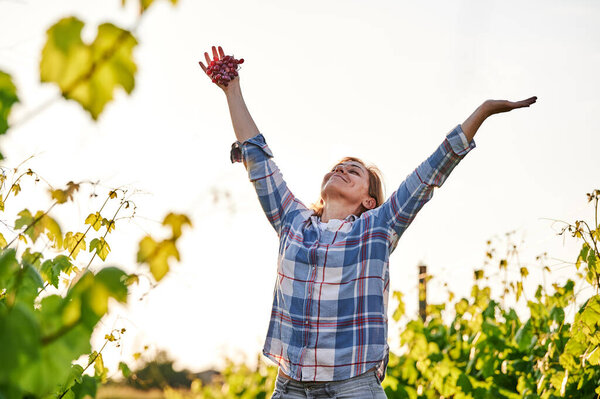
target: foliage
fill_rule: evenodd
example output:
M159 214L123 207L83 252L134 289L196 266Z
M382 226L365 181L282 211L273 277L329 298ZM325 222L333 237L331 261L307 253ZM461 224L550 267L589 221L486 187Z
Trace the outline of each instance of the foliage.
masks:
M167 388L184 389L189 389L193 382L197 380L208 384L214 377L220 373L214 370L209 370L198 373L194 373L186 369L179 370L175 370L173 361L165 350L157 350L149 360L147 355L142 364L132 370L125 362L121 362L119 367L124 378L119 380L109 380L111 388L124 387L130 387L142 391L146 391L154 389L162 390Z
M270 398L275 386L275 382L277 374L277 367L270 365L265 365L261 360L262 355L258 355L257 368L251 368L242 363L236 363L229 359L226 359L226 367L221 371L221 375L212 382L208 384L203 384L201 380L197 379L191 384L191 388L189 393L177 391L170 387L166 387L164 391L166 399L190 399L194 398L215 399L232 399L236 398L249 399L261 399Z
M588 202L595 201L595 229L591 229L585 221L576 221L574 225L568 224L560 235L568 229L573 236L583 240L581 250L574 264L578 270L584 265L582 284L594 289L595 293L580 306L572 323L567 322L568 307L576 304L576 283L570 279L561 284L553 284L554 293L549 293L539 284L534 297L526 301L530 316L525 320L520 320L514 308L504 306L491 298L491 288L483 283L483 271L477 271L470 298L461 298L454 306L454 319L446 324L443 318L444 304L432 308L425 322L420 319L409 321L400 336L402 344L406 350L402 356L391 355L388 374L384 386L389 398L432 398L443 397L464 398L592 398L600 394L600 301L597 264L600 229L597 218L600 189L588 194ZM515 282L503 281L506 288L500 299L503 304L509 291L518 301L522 296L524 282L529 273L528 267L519 267L520 281ZM507 259L499 259L499 268L504 271L508 266Z
M37 211L34 216L27 208L20 211L14 225L14 237L8 244L1 232L0 267L0 386L0 397L20 397L26 395L33 397L83 397L86 393L95 396L97 384L106 381L107 370L103 363L102 350L92 351L90 339L100 320L108 312L110 298L122 303L127 303L130 284L137 280L138 274L129 274L116 267L98 268L91 264L97 255L104 262L111 251L106 238L115 228L115 220L121 211L130 207L133 202L125 197L126 191L118 189L109 191L101 208L86 217L87 230L80 232L63 232L59 224L48 212L61 201L55 197L70 198L68 190L49 190L53 202L47 211ZM183 215L168 213L163 224L171 227L173 234L169 241L174 246L181 233L181 225L172 226L173 219L189 225L189 219ZM10 193L17 193L13 188L26 176L35 176L38 182L37 174L30 169L18 177L8 189L9 195L2 192L4 208ZM105 344L117 341L126 329L107 331ZM118 203L116 211L110 218L101 217L110 201ZM83 268L77 261L87 249L91 258ZM93 364L95 376L83 375ZM33 247L46 240L44 248L39 252ZM19 254L12 244L26 246ZM76 362L85 354L88 360L81 365ZM77 192L81 185L72 183L68 186ZM0 174L3 189L7 177ZM50 254L45 251L50 246L54 253ZM48 293L50 287L54 288L57 293ZM86 248L86 240L91 238L90 245ZM100 234L91 239L92 232ZM150 235L141 240L153 239Z
M119 213L133 206L132 219L135 213L135 204L126 196L127 190L110 189L102 206L87 216L83 225L89 225L85 231L63 231L61 224L50 213L55 206L65 207L69 201L76 202L76 194L84 183L71 182L63 189L56 189L48 184L51 206L44 210L21 209L13 225L5 224L13 238L9 241L0 233L0 367L0 398L72 398L95 397L99 383L106 383L108 371L103 362L102 351L108 343L118 344L125 328L106 331L104 344L98 351L91 347L90 340L100 321L108 313L110 300L126 304L131 285L140 280L138 274L129 274L116 266L102 267L92 262L98 258L104 263L112 251L106 237L115 230ZM62 98L76 100L96 121L111 99L116 88L121 87L128 95L134 90L137 67L132 53L138 42L134 33L137 23L153 1L140 0L140 16L133 29L125 29L108 22L98 25L96 38L89 44L82 42L81 32L86 23L73 16L60 19L47 30L46 42L41 52L40 81L57 85ZM168 272L170 257L180 260L176 244L183 226L192 224L186 215L168 213L162 223L170 228L172 236L158 243L151 235L144 236L138 245L138 261L142 271L147 266L157 282ZM16 87L10 74L0 70L0 136L20 124L9 122L12 107L20 101ZM3 171L0 177L0 212L4 212L9 196L18 197L24 178L31 176L36 184L42 178L30 168L18 176L16 167L11 185L7 185L8 177ZM106 216L105 205L115 203L117 209L112 216ZM40 113L44 106L24 117L21 123ZM89 263L80 265L81 258L87 251L90 255ZM127 364L121 363L119 368L125 375L128 371Z

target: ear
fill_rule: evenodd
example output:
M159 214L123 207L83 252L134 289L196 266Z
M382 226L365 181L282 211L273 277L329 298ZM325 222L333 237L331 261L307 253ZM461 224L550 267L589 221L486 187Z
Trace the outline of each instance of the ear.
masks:
M376 200L374 198L370 197L362 202L363 206L367 209L371 209L375 208L376 204Z

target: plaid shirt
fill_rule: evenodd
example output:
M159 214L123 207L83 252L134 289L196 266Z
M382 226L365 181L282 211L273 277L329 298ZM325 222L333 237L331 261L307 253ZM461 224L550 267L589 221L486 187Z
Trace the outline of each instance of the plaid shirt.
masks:
M476 146L474 140L468 143L460 124L448 133L441 145L402 182L397 190L381 205L358 216L351 214L332 228L318 229L319 217L292 194L272 158L273 154L260 133L244 142L233 143L230 155L232 162L243 162L267 218L279 237L279 253L271 316L263 353L293 379L304 381L334 381L352 378L376 366L380 382L384 379L389 356L389 348L387 344L388 324L387 310L389 293L389 257L396 247L400 237L426 202L432 198L434 187L440 187L463 157Z

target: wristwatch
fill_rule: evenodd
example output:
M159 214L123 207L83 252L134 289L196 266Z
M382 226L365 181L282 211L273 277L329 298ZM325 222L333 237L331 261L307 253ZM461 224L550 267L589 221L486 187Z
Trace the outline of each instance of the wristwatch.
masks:
M241 143L240 141L237 141L232 144L230 154L230 159L232 163L238 162L242 162L242 158Z

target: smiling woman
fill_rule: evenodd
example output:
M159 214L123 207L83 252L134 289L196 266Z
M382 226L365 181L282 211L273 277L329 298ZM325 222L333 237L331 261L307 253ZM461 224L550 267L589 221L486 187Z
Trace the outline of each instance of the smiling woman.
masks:
M272 398L386 398L382 385L389 358L388 334L389 258L396 247L399 239L434 193L434 189L442 186L452 171L475 146L474 135L483 121L490 115L529 105L536 101L535 97L518 102L487 100L462 124L457 125L449 131L434 152L412 171L385 202L379 169L353 157L342 158L322 179L320 199L310 208L293 195L273 158L273 154L249 113L241 93L238 76L226 87L221 87L226 95L237 141L233 143L230 155L231 162L243 162L262 208L279 239L277 270L269 325L262 353L280 367ZM224 57L224 50L213 47L213 56L216 61ZM206 62L210 63L209 55L205 53Z
M310 208L314 210L314 215L320 217L323 222L327 222L331 218L335 218L334 216L324 217L323 213L325 206L325 200L330 195L334 196L336 191L358 197L358 204L356 204L354 213L359 216L365 211L376 207L382 204L385 200L381 172L375 165L368 165L360 159L355 157L344 157L337 162L330 172L325 175L321 189L321 195L315 203L311 204ZM350 183L357 179L360 184L356 184L362 189L358 193L351 185L341 186L337 185L337 189L331 189L336 186L331 179L338 174L345 183ZM373 205L373 201L369 201L369 197L375 200ZM346 215L340 218L344 219Z

